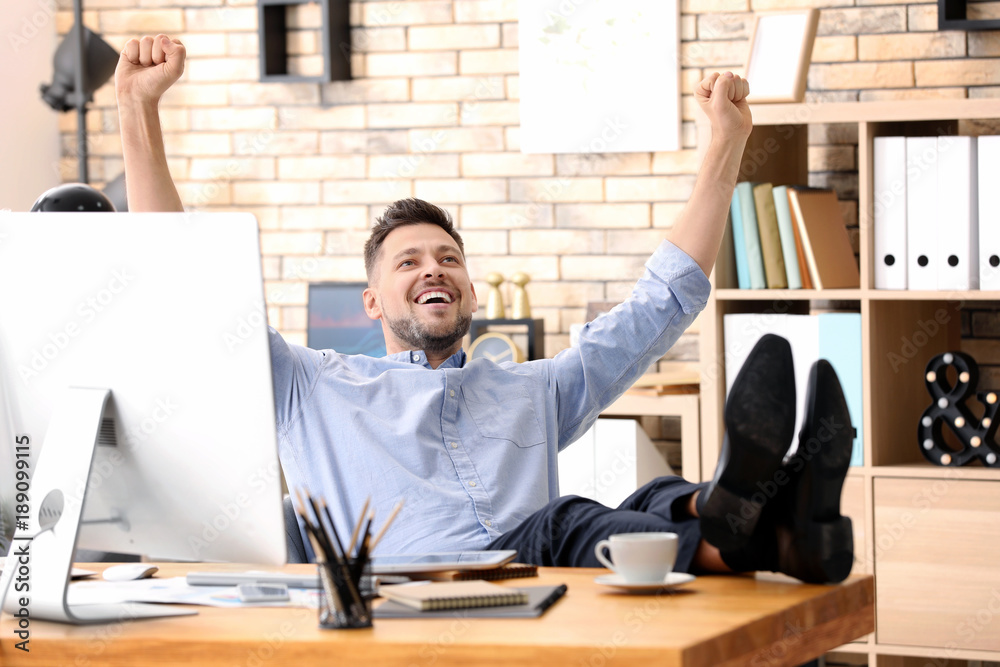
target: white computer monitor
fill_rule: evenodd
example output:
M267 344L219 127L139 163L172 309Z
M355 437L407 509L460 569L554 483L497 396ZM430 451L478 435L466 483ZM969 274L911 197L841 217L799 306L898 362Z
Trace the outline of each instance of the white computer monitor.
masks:
M0 467L0 501L6 524L24 520L14 536L11 554L27 543L30 549L31 616L71 622L93 622L121 617L122 609L74 608L66 603L66 584L75 547L178 560L280 564L286 561L274 404L257 223L251 214L222 214L0 213L0 448L15 465ZM31 471L30 486L17 477L18 465ZM16 559L9 558L4 577L16 570ZM17 596L8 594L5 609L13 610Z

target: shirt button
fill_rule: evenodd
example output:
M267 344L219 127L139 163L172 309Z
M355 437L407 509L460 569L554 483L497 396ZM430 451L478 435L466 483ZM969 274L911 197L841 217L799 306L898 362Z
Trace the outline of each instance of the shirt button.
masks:
M413 360L416 361L420 361L421 359L420 355L418 354L414 354L413 356Z
M476 486L476 482L474 481L472 481L469 483L470 487L474 487Z
M455 442L449 442L450 446L454 449L458 447L457 443Z
M450 397L454 397L455 396L455 392L454 390L450 390L449 393Z
M486 519L485 524L487 527L491 527L492 526L492 522L491 520L487 520Z

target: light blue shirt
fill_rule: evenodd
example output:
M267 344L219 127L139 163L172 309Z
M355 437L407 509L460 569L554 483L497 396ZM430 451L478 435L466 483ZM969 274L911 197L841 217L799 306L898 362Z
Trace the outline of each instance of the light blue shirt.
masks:
M381 358L318 351L286 343L272 328L271 345L280 457L290 489L303 487L326 500L341 533L349 532L369 494L376 512L375 529L386 519L397 501L405 499L404 507L378 546L381 554L481 549L558 496L557 453L588 430L600 414L662 356L704 307L711 286L702 270L687 254L665 240L651 257L630 298L584 327L577 344L548 359L498 365L482 358L469 362L462 350L433 370L422 351L401 352Z

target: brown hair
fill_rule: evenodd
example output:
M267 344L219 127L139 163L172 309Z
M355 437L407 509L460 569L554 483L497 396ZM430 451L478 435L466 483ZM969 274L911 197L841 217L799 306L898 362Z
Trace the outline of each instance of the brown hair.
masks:
M449 213L440 207L416 198L408 198L399 200L389 205L381 216L377 218L370 235L364 246L364 258L369 284L373 282L382 245L386 237L395 229L406 225L425 224L433 224L439 226L453 238L464 256L464 243L456 229Z

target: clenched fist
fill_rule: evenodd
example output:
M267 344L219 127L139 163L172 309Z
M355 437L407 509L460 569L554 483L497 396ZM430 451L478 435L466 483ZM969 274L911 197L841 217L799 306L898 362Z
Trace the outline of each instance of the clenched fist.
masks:
M138 102L157 102L165 91L179 79L183 72L186 55L185 47L178 40L159 34L154 37L144 36L140 40L132 39L127 42L121 54L115 75L115 86L119 104L129 101Z
M751 113L746 98L749 93L749 83L741 77L728 71L722 74L716 72L702 80L695 91L695 98L712 123L714 137L718 134L748 137L752 127Z

